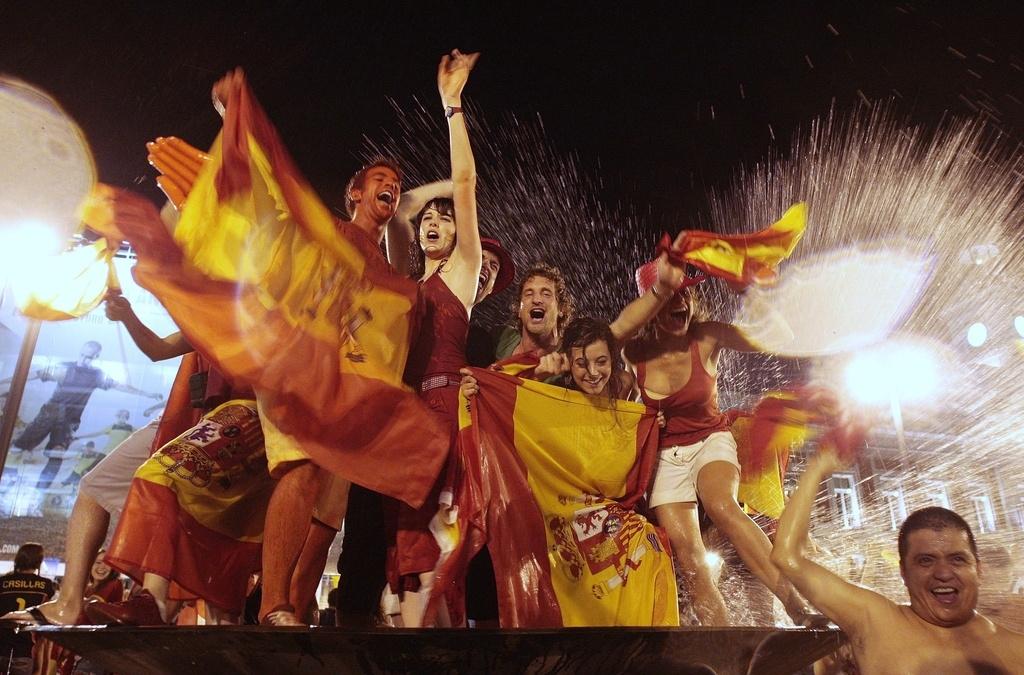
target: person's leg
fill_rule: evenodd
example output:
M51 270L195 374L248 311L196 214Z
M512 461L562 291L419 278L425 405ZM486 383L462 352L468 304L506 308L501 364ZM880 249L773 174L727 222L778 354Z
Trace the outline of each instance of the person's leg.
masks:
M745 566L734 547L716 526L702 524L704 544L710 554L717 554L721 560L721 572L718 576L718 584L731 617L736 625L749 626L774 626L774 596Z
M65 545L66 567L61 592L57 599L40 605L38 609L49 622L62 624L73 624L81 614L85 589L94 560L106 536L112 515L119 513L129 489L135 470L147 459L157 427L155 420L128 437L81 479L78 494L68 522ZM35 621L25 612L20 612L16 620Z
M304 621L312 621L312 611L315 595L325 569L328 554L336 536L341 529L346 516L351 485L349 481L333 473L324 472L314 507L312 523L303 546L296 568L292 575L289 597L291 603L295 608L295 614Z
M278 613L284 610L290 617L283 613L278 614L285 625L301 625L287 601L293 573L310 526L314 504L322 476L322 470L312 462L302 461L287 468L276 485L267 510L264 532L262 560L263 568L263 593L260 611L261 620L272 612Z
M81 492L75 502L68 524L65 546L66 554L66 569L58 598L42 604L37 608L51 624L74 624L82 612L84 592L92 565L106 535L111 515L87 493ZM27 612L15 612L6 616L14 620L34 621L30 616L20 617Z
M739 469L727 461L712 461L701 468L697 481L698 493L705 509L711 519L733 545L746 566L760 581L780 599L788 612L795 617L808 611L806 605L789 582L785 581L778 569L770 562L771 542L761 529L743 512L736 500L736 495L739 483Z
M338 625L356 628L367 628L376 625L380 611L381 591L387 582L385 574L387 541L385 533L386 528L381 495L359 485L351 485L348 507L345 517L342 551L337 564L339 575Z
M724 600L715 582L712 578L701 536L697 514L697 506L695 502L675 502L659 505L654 508L655 515L660 526L664 528L670 540L685 585L694 604L694 611L702 626L729 626L728 615Z
M206 602L205 604L205 614L207 625L239 625L240 621L240 614L229 612Z
M49 488L60 469L63 459L58 457L50 457L41 472L37 480L36 489L44 490Z
M58 413L52 404L44 404L37 415L29 423L15 439L11 445L25 451L31 451L50 436L51 430L56 422Z
M311 622L316 592L323 575L329 550L337 534L336 530L331 528L314 518L308 532L291 579L289 594L290 603L295 609L295 615L305 622Z
M169 600L170 580L166 577L150 572L143 573L142 590L126 600L109 602L101 601L90 602L84 608L91 622L99 624L112 624L142 626L154 626L170 624L181 608L181 601Z
M144 574L142 587L149 592L156 604L160 614L160 617L164 623L169 623L180 607L180 602L169 600L169 591L170 583L169 579L156 574L148 572Z

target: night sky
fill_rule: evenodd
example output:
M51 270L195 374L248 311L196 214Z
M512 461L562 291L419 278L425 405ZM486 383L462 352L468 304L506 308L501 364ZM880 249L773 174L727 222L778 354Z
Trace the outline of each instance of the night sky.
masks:
M492 121L510 113L526 119L540 115L549 142L560 151L577 153L581 167L602 177L602 200L625 204L659 222L682 221L701 204L706 188L724 186L735 169L767 157L773 146L784 149L795 131L834 106L841 111L891 96L912 120L934 125L944 114L969 115L986 108L1013 139L1024 137L1024 59L1019 48L1024 4L930 3L756 3L581 4L478 3L471 10L455 4L360 3L351 8L293 2L240 10L163 3L141 10L142 3L6 3L0 11L4 39L0 54L0 71L50 91L80 124L93 147L101 180L158 196L142 145L157 135L177 135L203 147L210 143L220 123L210 104L209 86L230 67L240 64L298 162L328 203L337 204L345 179L358 167L364 134L373 137L397 124L389 98L406 107L417 97L440 111L434 73L439 55L452 47L484 53L466 91L473 104Z

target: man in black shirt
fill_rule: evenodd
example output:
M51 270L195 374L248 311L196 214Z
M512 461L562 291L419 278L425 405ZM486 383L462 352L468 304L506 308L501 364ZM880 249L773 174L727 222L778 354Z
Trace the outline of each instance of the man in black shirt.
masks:
M0 617L8 612L36 606L50 599L55 594L53 581L37 575L43 559L43 546L37 543L26 543L19 548L14 561L14 571L0 577ZM29 675L32 671L32 641L30 635L23 633L15 633L13 628L0 625L0 672L16 675Z
M84 344L78 360L66 362L37 371L31 379L57 382L56 387L48 402L44 404L36 416L13 442L14 446L23 450L32 450L43 441L47 440L46 449L67 449L79 425L86 406L95 389L114 389L141 396L157 399L163 398L161 394L143 392L129 385L119 383L105 376L103 372L91 364L99 355L102 348L98 342L90 341Z

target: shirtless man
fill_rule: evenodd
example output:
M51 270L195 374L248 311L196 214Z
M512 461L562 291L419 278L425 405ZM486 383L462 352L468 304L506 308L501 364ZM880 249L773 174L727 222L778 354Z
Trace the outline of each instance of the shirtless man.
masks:
M849 638L859 667L865 675L876 673L923 674L982 673L994 675L1024 672L1024 635L1002 628L975 611L982 569L973 535L966 522L954 512L935 506L912 512L901 528L898 541L901 574L910 598L910 605L898 605L877 593L850 583L804 557L809 520L820 481L843 467L835 453L825 450L812 459L781 518L771 560L808 600L844 630Z

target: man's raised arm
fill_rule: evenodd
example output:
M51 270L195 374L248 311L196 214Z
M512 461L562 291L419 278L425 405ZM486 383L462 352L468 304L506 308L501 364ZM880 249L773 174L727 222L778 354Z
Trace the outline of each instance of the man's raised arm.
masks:
M791 497L780 519L772 553L771 560L808 601L845 631L854 635L867 626L871 612L891 603L882 596L848 582L832 572L805 557L810 517L820 483L842 466L837 455L831 450L822 450L809 462L796 490Z

